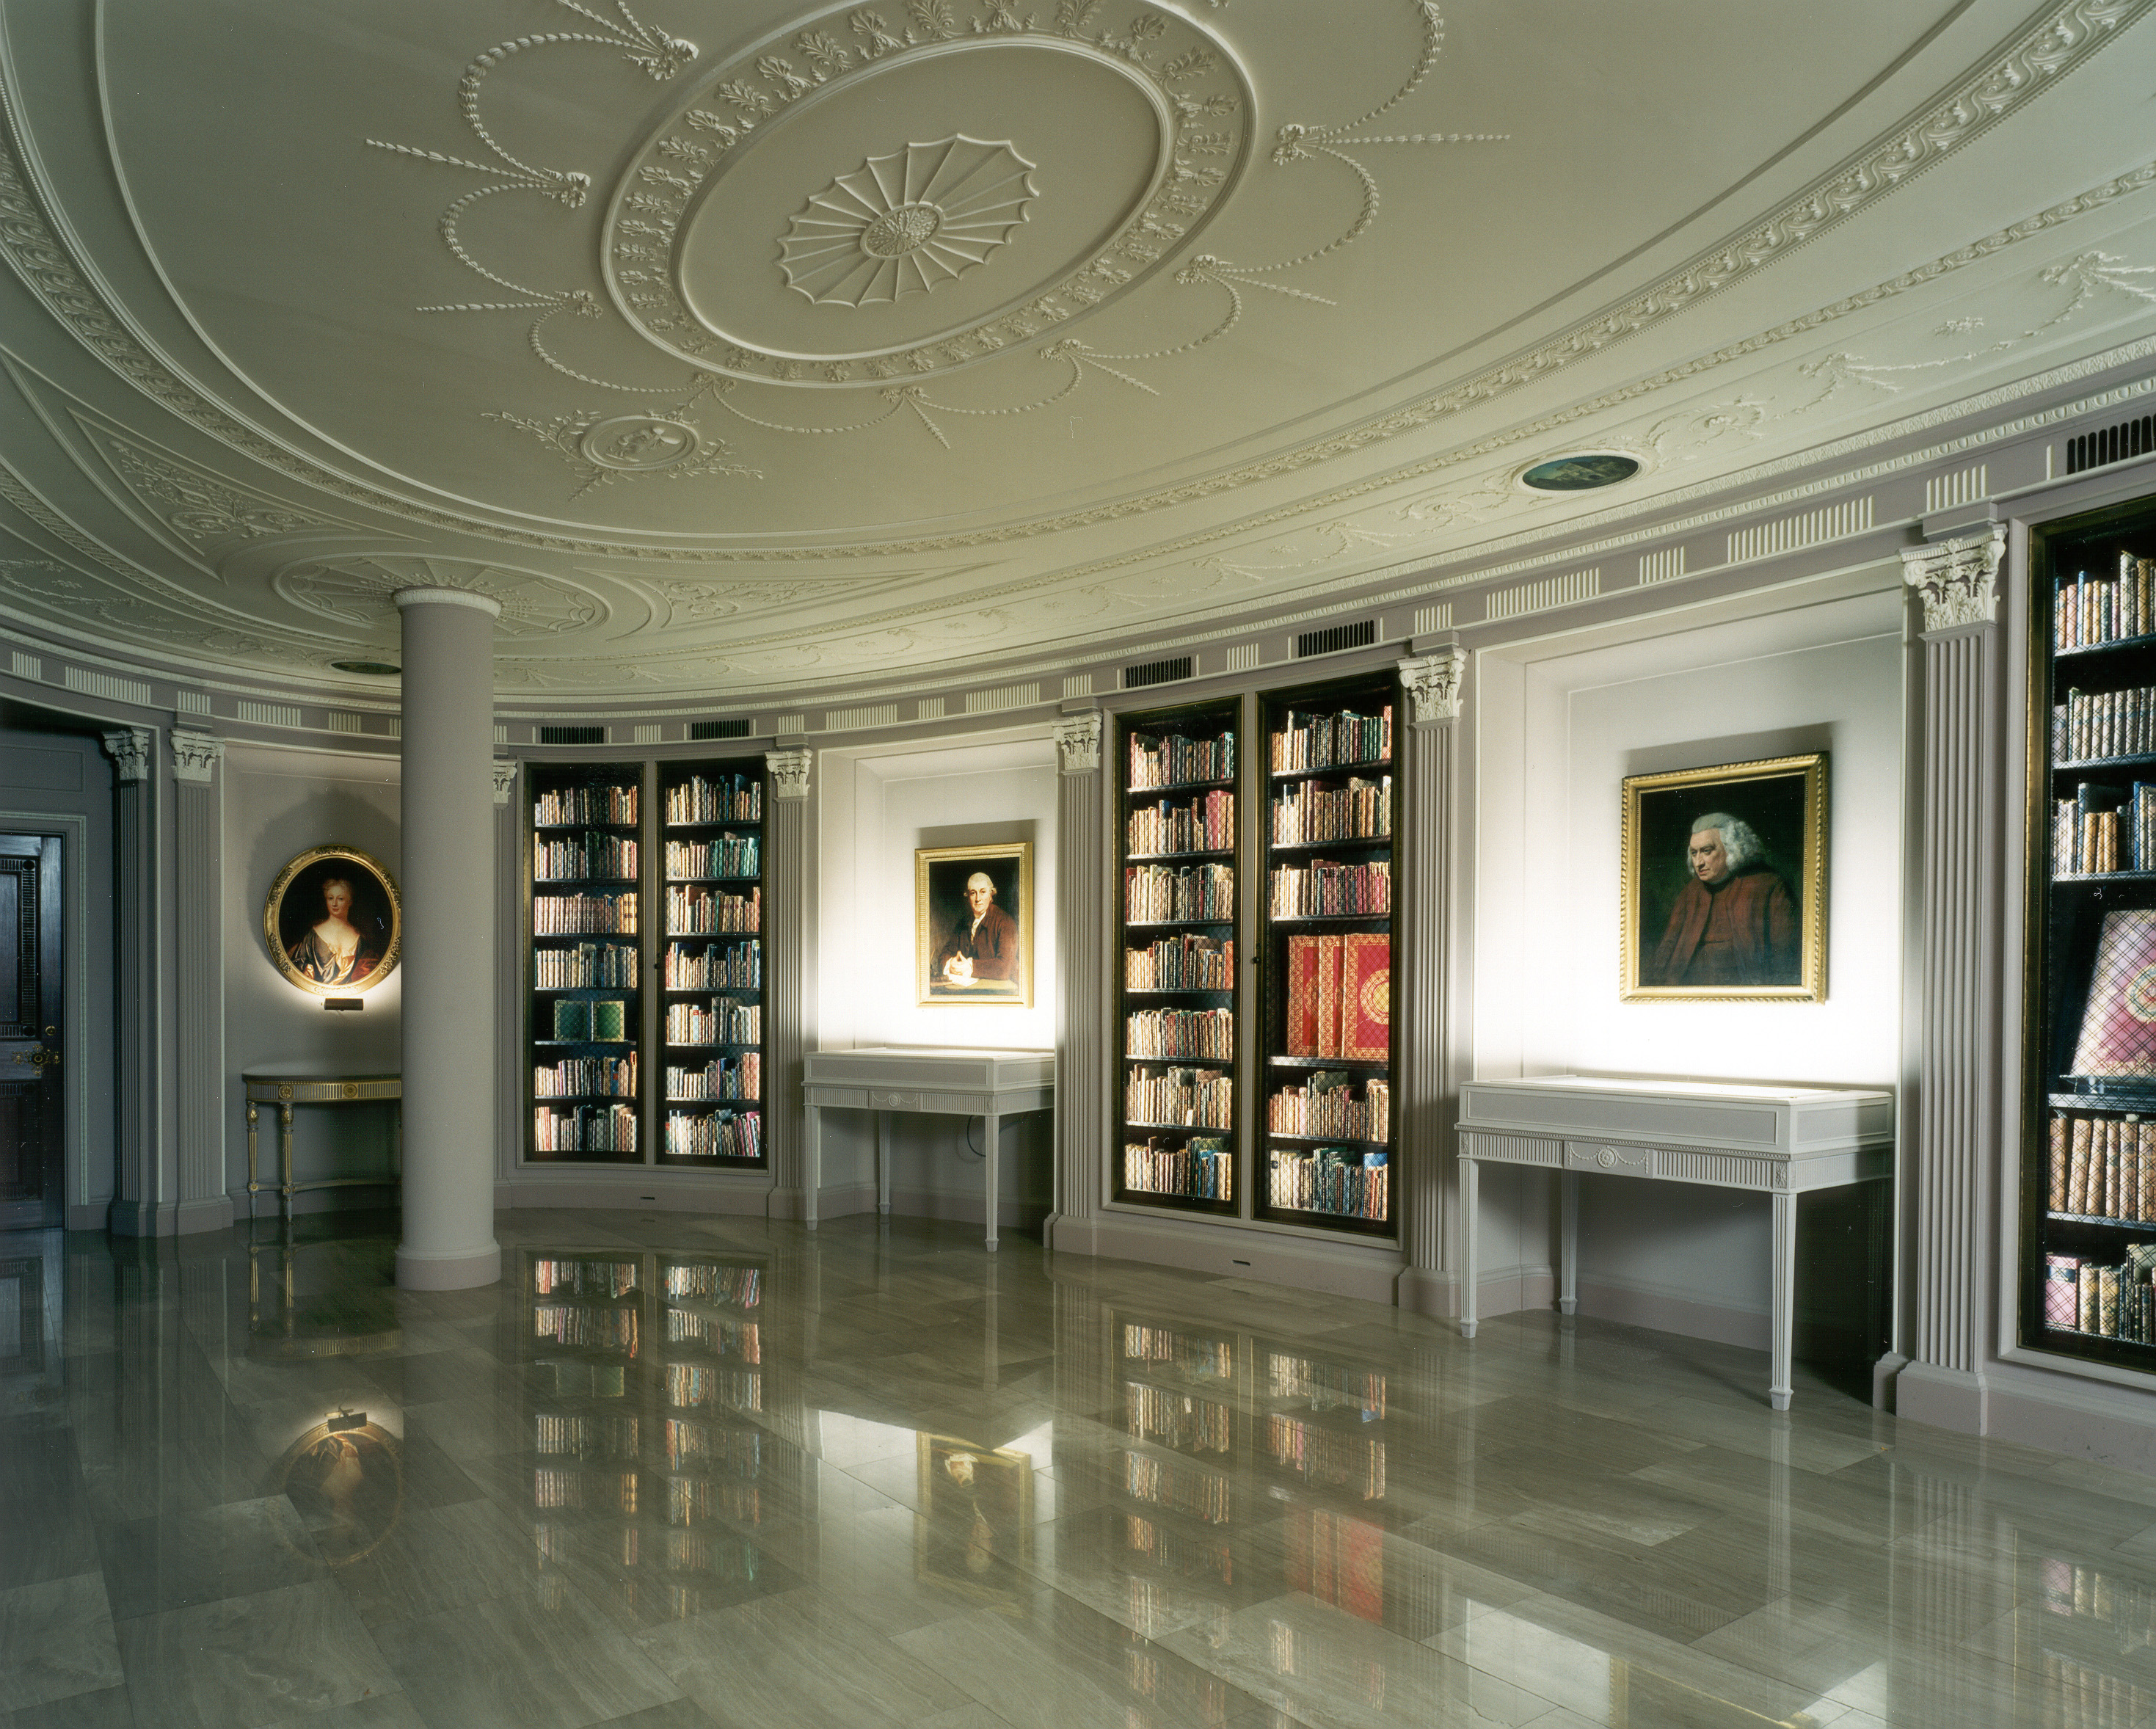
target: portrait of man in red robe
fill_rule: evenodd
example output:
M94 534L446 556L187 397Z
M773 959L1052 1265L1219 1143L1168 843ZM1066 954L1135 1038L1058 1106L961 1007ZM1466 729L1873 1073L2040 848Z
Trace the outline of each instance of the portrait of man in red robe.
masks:
M1726 813L1713 812L1694 819L1685 854L1689 880L1678 892L1661 941L1641 969L1642 986L1708 989L1799 984L1801 981L1800 925L1798 908L1786 883L1765 859L1765 849L1750 824Z

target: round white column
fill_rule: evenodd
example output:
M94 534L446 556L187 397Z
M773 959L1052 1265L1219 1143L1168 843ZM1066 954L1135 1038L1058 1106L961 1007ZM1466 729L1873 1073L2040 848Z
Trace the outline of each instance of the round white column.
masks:
M482 596L450 588L413 587L396 593L403 630L402 835L403 884L403 1238L397 1254L397 1284L407 1289L441 1290L485 1285L500 1279L501 1254L492 1229L495 1140L495 836L491 644L499 603Z

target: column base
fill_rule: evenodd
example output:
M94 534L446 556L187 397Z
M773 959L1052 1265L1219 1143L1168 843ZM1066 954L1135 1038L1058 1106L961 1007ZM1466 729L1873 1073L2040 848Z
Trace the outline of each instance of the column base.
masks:
M1982 1435L1988 1431L1989 1385L1984 1376L1921 1362L1912 1362L1894 1378L1896 1415L1969 1434Z
M396 1283L399 1289L418 1290L445 1290L479 1287L498 1282L501 1275L502 1254L499 1244L490 1244L484 1250L449 1252L442 1254L413 1254L400 1245L396 1254Z
M1395 1280L1395 1304L1404 1311L1449 1319L1458 1313L1457 1280L1452 1274L1434 1269L1412 1266L1403 1270Z

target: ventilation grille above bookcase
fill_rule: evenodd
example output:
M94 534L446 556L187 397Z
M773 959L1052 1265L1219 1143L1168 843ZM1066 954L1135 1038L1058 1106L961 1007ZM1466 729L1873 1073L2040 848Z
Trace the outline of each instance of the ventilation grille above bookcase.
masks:
M1122 689L1136 690L1188 679L1194 677L1194 657L1186 655L1135 665L1126 665L1122 671Z
M2067 441L2066 473L2070 475L2091 469L2156 452L2156 414L2149 414L2079 435Z
M594 745L606 742L604 726L542 726L539 729L539 742L543 745Z
M728 719L691 721L688 736L692 741L750 736L752 719L745 716Z
M1294 657L1299 659L1373 644L1377 641L1378 621L1374 618L1298 634L1295 639Z

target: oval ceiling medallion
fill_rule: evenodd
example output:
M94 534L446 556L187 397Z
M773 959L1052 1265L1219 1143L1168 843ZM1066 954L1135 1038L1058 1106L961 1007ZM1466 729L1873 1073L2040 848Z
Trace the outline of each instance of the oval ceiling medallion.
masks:
M1542 461L1523 470L1518 477L1522 485L1543 492L1573 492L1599 488L1631 479L1642 468L1639 459L1614 452L1583 452Z
M975 140L961 134L869 160L812 197L779 241L780 265L790 286L814 303L859 307L933 290L986 263L1024 221L1034 190L1029 172L1034 165L1019 156L1009 142Z

